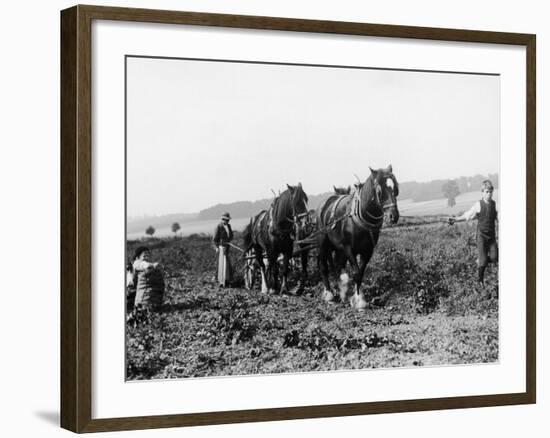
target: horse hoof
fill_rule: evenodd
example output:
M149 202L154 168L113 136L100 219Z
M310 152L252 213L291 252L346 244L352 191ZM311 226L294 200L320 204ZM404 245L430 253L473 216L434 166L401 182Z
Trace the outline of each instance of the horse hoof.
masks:
M323 295L323 300L327 302L334 302L335 295L331 292L327 290L324 290Z
M347 285L349 283L350 279L349 275L345 272L341 274L339 278L341 284Z
M360 311L364 311L368 305L366 301L362 296L354 295L350 300L350 304L353 309Z

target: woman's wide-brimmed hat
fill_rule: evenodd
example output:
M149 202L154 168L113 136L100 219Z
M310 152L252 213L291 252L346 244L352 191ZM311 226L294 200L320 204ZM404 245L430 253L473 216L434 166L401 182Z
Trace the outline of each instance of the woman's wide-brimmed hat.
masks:
M230 220L231 218L229 213L227 212L226 212L222 214L221 219L223 219Z

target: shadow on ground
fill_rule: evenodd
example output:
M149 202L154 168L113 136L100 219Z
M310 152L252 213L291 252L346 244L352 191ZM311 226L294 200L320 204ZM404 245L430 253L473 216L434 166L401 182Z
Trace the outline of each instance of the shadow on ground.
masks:
M37 411L39 412L35 412L36 418L37 417L44 421L45 422L55 426L59 426L60 422L60 417L59 412L55 411Z

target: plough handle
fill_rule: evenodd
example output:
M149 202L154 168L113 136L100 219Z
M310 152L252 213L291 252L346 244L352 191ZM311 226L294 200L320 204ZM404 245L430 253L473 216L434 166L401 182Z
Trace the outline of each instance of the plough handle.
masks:
M245 250L244 250L238 246L234 244L229 242L228 245L236 249L242 253L245 253Z

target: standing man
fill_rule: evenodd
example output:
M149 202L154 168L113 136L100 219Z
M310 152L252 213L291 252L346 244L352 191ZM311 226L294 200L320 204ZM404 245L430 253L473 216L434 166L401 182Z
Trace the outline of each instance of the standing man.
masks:
M225 212L221 217L221 221L216 227L213 239L213 243L218 256L217 273L218 284L223 287L230 284L232 277L232 269L229 258L229 242L231 242L233 238L233 232L230 223L229 224L231 218L229 213Z
M478 201L466 212L458 217L450 217L448 220L451 225L457 222L471 220L477 218L478 222L477 227L478 268L478 279L479 283L483 284L485 270L489 262L496 263L498 260L498 247L496 239L496 228L495 224L497 217L496 202L492 199L494 188L490 180L484 180L481 189L482 195L482 199Z

